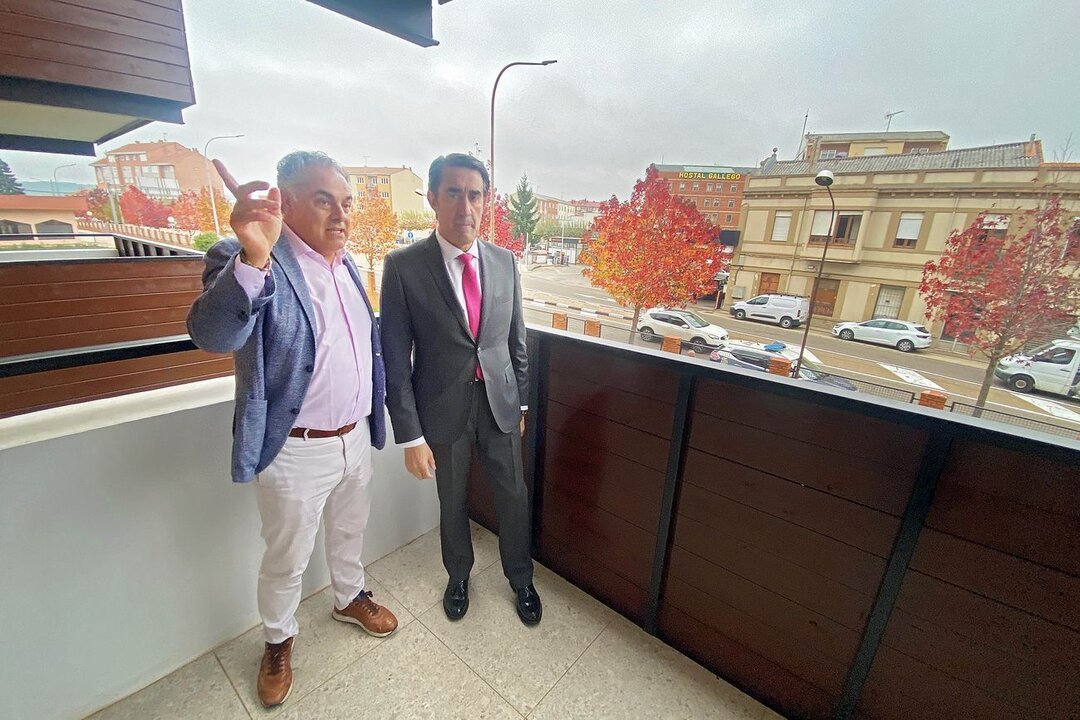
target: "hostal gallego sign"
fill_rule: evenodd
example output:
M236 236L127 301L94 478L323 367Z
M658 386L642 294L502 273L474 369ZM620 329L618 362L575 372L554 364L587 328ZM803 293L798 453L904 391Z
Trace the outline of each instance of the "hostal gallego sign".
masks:
M679 179L686 179L736 181L741 180L742 176L740 173L728 173L700 172L684 171L679 173Z

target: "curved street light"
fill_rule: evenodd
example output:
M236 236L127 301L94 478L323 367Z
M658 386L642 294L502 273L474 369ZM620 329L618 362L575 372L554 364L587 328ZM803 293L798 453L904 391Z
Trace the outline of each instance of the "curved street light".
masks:
M834 230L836 215L835 199L831 190L831 186L836 179L830 170L822 170L815 178L815 183L825 188L828 192L831 205L831 213L829 233L826 237L821 259L817 269L810 298L808 315L806 320L802 342L800 346L799 353L793 372L793 378L799 379L803 357L814 312L814 305L817 294L827 252Z
M538 62L517 61L508 64L501 69L496 78L492 92L490 114L490 140L489 155L490 169L489 173L490 189L489 221L492 225L490 235L494 236L495 180L495 156L494 152L495 102L496 93L499 82L504 72L514 66L522 65L537 66L544 66L555 64L557 60L546 60Z
M213 179L210 168L213 166L208 159L208 147L214 140L221 139L232 139L245 137L243 133L233 135L216 136L211 138L205 143L203 155L204 159L207 163L207 170L208 186L210 202L216 234L220 239L221 235L219 221L214 196Z
M58 186L57 174L58 170L73 167L77 167L78 163L70 163L72 164L67 164L56 167L53 172L53 187L52 187L54 195L59 195Z

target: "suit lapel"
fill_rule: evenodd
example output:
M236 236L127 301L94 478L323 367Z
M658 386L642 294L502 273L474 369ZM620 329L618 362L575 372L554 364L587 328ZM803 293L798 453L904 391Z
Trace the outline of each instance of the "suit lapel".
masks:
M487 320L492 309L492 304L494 280L491 275L495 272L494 263L489 263L489 254L482 241L476 240L479 257L480 280L481 290L481 312L478 339L487 325Z
M471 339L472 337L464 312L450 282L438 241L433 233L426 242L425 255L426 263L436 285L439 289L452 314L458 321L466 335Z
M270 253L278 264L299 300L305 316L313 335L316 327L313 306L305 279L286 236L287 230L283 229L282 233Z

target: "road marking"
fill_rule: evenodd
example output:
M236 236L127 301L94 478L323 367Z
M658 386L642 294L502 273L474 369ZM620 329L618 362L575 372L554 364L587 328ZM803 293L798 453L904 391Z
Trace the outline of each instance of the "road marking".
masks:
M898 367L883 363L877 364L908 383L919 386L944 392L943 388L917 372L910 369Z
M1016 393L1009 393L1015 397L1025 401L1039 408L1048 414L1056 418L1076 422L1080 422L1080 414L1073 411L1057 403L1037 397Z

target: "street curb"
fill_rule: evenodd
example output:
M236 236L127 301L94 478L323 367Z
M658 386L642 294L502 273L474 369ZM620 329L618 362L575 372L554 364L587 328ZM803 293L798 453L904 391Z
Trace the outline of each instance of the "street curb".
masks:
M627 320L632 320L633 317L601 310L595 310L583 307L534 298L528 297L523 297L523 300L536 304L542 304L548 306L577 311L586 314L604 316L616 319Z

